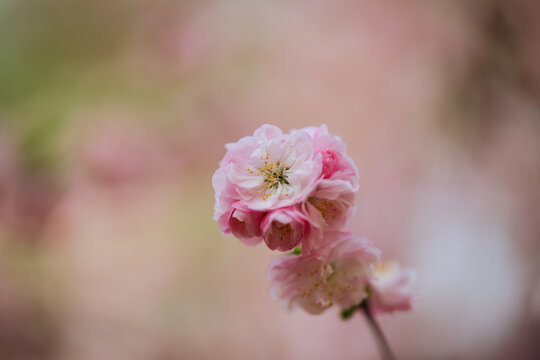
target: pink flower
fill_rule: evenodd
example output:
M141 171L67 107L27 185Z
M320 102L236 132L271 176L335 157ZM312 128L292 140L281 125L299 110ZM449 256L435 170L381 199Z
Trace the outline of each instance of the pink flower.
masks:
M293 249L305 239L311 236L313 230L310 221L302 211L296 207L289 207L270 211L264 218L261 223L261 229L262 235L269 249L274 250L285 251Z
M251 210L266 211L292 205L304 201L314 189L321 174L322 163L320 155L315 154L312 140L308 133L303 131L296 131L290 135L283 134L279 128L269 125L264 125L255 131L254 136L244 137L237 142L226 145L227 153L220 164L221 170L226 174L227 180L231 185L222 187L222 196L235 199L241 206Z
M261 220L265 213L248 210L233 209L230 214L228 221L228 224L232 234L246 244L252 246L262 242L260 227Z
M396 311L406 311L411 310L413 301L417 294L412 289L412 285L416 279L416 272L410 269L401 269L398 264L388 263L380 263L374 266L374 276L369 280L369 284L371 292L369 300L372 307L376 312L389 313Z
M230 217L233 210L232 206L236 200L233 185L228 181L226 172L223 168L219 168L214 174L212 178L212 184L215 191L214 220L217 221L223 235L231 235L231 230L229 224Z
M322 175L315 190L304 205L306 211L317 226L324 230L338 230L343 228L356 213L355 200L355 194L358 189L358 171L353 161L347 154L346 144L338 137L329 134L326 124L319 127L310 127L300 130L307 132L313 140L315 152L321 155L322 169ZM316 247L323 244L312 244Z
M218 223L223 234L228 235L232 234L243 242L248 245L255 245L262 241L260 234L260 222L265 213L248 210L235 205L236 200L234 196L234 192L232 188L232 184L228 181L224 170L220 168L217 170L212 179L212 183L215 190L215 195L214 218Z
M335 304L343 308L358 304L367 297L366 289L368 284L368 280L372 275L372 264L377 263L381 252L372 246L369 241L359 238L355 238L349 233L334 231L328 231L324 235L330 245L316 252L300 255L287 255L274 259L268 271L268 276L271 282L271 295L282 303L286 308L291 309L300 307L310 314L318 314Z
M227 151L212 180L216 195L214 219L218 222L223 234L227 235L232 233L246 243L252 245L257 243L263 238L270 249L284 251L289 250L301 243L305 252L314 251L328 244L328 240L321 237L323 232L329 230L341 230L355 214L355 193L358 187L358 173L353 161L347 156L346 147L342 140L329 134L326 125L295 130L285 135L278 127L263 124L252 136L244 137L237 142L226 145ZM255 231L263 213L264 217L260 232ZM256 212L250 215L250 211Z
M358 170L353 159L347 155L347 147L340 137L331 135L328 131L327 126L324 124L319 127L309 127L299 130L295 130L291 132L300 131L308 133L313 140L314 149L315 153L319 153L321 155L323 179L336 180L342 180L349 183L353 192L358 191Z
M355 200L355 193L352 189L349 183L343 180L326 180L324 179L319 181L317 188L304 204L305 211L310 217L321 229L327 230L338 230L343 228L350 220L354 215L356 211Z

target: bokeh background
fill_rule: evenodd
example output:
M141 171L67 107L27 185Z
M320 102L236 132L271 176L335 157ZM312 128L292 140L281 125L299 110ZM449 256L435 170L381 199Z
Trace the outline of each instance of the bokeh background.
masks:
M212 219L214 196L210 179L224 153L224 144L250 134L264 122L288 129L325 123L346 141L362 175L357 214L349 228L382 249L385 258L418 269L420 295L415 312L380 317L382 325L399 359L540 359L540 3L535 0L482 1L456 0L303 1L33 0L0 0L0 359L50 360L305 359L379 359L374 342L362 316L343 323L334 308L321 316L285 311L268 296L267 265L276 254L261 246L248 248L232 237L223 237Z

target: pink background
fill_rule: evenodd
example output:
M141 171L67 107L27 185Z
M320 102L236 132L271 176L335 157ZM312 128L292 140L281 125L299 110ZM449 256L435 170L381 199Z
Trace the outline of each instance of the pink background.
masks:
M342 323L335 308L320 316L286 312L268 296L267 266L276 254L261 246L248 248L232 237L223 237L212 218L214 197L210 179L225 151L223 145L250 134L264 122L289 129L326 123L332 133L343 138L361 173L357 215L349 228L382 249L384 258L418 269L420 297L413 312L380 317L380 321L399 359L536 359L540 357L540 47L540 7L535 0L503 1L205 1L127 0L79 2L64 0L0 2L0 349L0 359L154 360L197 359L379 359L375 344L361 316Z

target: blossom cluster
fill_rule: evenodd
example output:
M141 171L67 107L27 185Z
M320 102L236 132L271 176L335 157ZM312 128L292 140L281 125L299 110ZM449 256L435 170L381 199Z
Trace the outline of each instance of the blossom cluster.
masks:
M299 307L312 314L318 314L335 304L344 310L368 300L373 310L381 312L390 312L410 309L414 295L410 288L415 272L400 269L397 265L380 263L381 252L367 240L355 237L343 229L356 212L355 198L359 185L358 170L353 160L348 156L346 144L338 137L330 134L326 125L293 130L287 134L277 127L264 124L251 135L226 145L226 153L212 179L216 199L214 217L224 235L232 234L247 245L255 245L264 242L269 249L294 252L275 258L268 271L272 296L290 309Z

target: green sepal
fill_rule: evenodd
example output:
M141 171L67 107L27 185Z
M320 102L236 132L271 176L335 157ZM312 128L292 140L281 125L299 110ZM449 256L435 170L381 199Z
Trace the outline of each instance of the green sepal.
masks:
M292 250L287 253L287 254L292 255L300 255L302 251L302 246L300 245L296 247Z
M360 304L358 304L350 307L341 311L341 317L343 320L347 320L351 318L354 313L360 306Z

